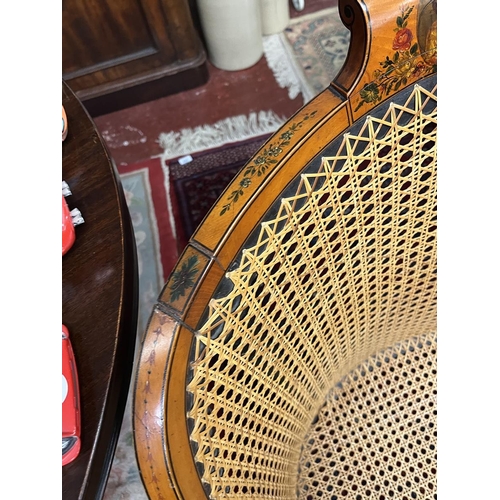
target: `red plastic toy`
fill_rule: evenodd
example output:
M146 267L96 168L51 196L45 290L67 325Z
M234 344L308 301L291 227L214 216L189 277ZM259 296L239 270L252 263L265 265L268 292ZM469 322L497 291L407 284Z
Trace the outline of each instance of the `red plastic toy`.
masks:
M72 246L76 238L74 226L85 222L79 210L76 208L70 211L64 196L68 196L72 194L67 183L63 180L62 187L62 255L65 255Z
M68 330L65 325L62 325L62 464L63 466L73 461L79 454L81 445L80 434L81 429L80 412L80 401L78 379L76 365L70 340Z
M66 201L62 195L62 255L65 255L72 246L75 240L75 231L72 219L69 208Z

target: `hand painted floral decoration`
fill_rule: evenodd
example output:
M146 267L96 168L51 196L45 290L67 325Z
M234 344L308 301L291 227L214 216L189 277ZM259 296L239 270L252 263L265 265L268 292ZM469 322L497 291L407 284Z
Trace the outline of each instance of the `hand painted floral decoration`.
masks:
M412 30L408 28L408 20L414 9L414 6L409 7L404 4L401 8L401 15L397 17L396 22L395 34L392 45L393 53L391 57L387 56L384 61L380 62L381 69L377 69L373 73L374 80L364 86L360 93L361 100L354 111L358 110L365 104L376 104L392 92L398 91L401 86L405 86L410 81L437 71L437 24L435 20L428 29L425 46L423 52Z
M170 302L174 302L180 298L185 296L187 290L192 288L195 282L194 279L199 270L196 266L199 263L197 255L192 255L186 261L182 263L182 267L174 272L169 287L171 291L170 294Z
M227 203L223 206L220 214L221 216L228 212L231 208L244 194L244 190L252 184L252 178L256 175L259 177L264 176L269 167L277 163L279 158L290 142L294 134L303 126L304 122L315 116L318 111L314 110L304 116L300 122L291 124L289 128L280 135L277 143L273 142L263 149L246 167L244 171L243 176L235 190L233 190L227 199Z

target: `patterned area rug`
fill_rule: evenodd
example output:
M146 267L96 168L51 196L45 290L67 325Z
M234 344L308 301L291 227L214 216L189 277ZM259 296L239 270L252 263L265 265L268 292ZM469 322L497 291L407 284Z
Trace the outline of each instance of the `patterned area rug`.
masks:
M182 165L176 160L169 165L171 179L173 184L179 208L181 222L185 238L189 238L235 175L268 138L269 134L245 141L228 144L223 147L193 155L193 160L187 164Z
M139 311L136 350L137 354L152 309L168 275L176 262L179 252L177 239L172 225L173 215L169 200L169 191L166 185L160 159L152 159L135 165L118 168L133 225L137 248L139 275ZM104 497L105 500L148 500L141 481L135 457L132 429L132 390L130 389L119 438ZM131 383L133 384L135 365Z
M120 175L133 225L137 249L139 276L139 295L140 299L139 308L138 333L144 331L152 308L163 283L163 272L159 248L159 237L157 223L151 196L151 188L147 167L134 172Z
M350 40L350 32L342 23L337 8L320 11L294 20L284 32L292 54L292 58L296 60L302 72L304 85L313 96L324 90L337 75L346 59Z
M337 7L327 9L292 19L283 33L264 37L264 45L266 58L269 66L273 71L276 79L282 88L288 87L290 98L294 98L300 90L306 103L319 93L324 90L340 71L346 59L350 40L350 32L341 21Z

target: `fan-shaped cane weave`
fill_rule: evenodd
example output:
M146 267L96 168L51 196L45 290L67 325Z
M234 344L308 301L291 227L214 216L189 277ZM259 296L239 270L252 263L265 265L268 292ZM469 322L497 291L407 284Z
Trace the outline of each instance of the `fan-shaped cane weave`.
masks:
M305 436L333 386L367 357L402 340L436 330L436 93L416 85L406 101L399 105L392 103L381 117L368 116L355 133L346 134L336 154L323 159L316 171L305 170L294 194L281 199L280 207L260 225L255 245L242 251L240 265L226 275L233 287L225 297L211 301L207 320L196 333L196 347L188 391L193 399L188 412L192 428L191 438L204 483L212 498L296 499L299 461Z
M412 338L398 344L369 359L345 377L329 394L325 403L307 435L300 460L298 487L300 500L327 499L358 500L372 498L379 500L395 498L402 500L436 498L437 446L436 416L437 396L436 333Z

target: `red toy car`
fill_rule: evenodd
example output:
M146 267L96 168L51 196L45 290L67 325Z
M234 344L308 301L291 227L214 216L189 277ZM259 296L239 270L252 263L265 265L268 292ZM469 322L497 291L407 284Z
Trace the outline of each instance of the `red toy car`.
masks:
M62 324L62 465L64 466L74 460L79 455L81 444L80 435L81 427L79 386L76 365L67 327Z

